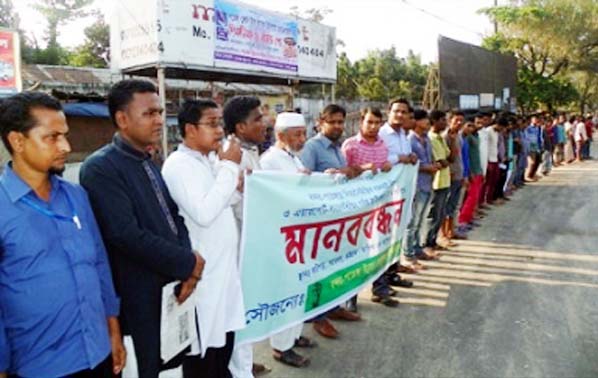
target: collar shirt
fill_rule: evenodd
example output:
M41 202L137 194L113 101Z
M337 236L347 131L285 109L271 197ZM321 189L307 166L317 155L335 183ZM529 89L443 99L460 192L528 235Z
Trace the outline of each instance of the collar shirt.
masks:
M473 176L483 175L482 167L480 159L479 136L477 132L466 137L466 141L469 146L469 160L470 174Z
M244 142L241 142L242 158L239 167L242 172L252 171L261 169L259 162L260 157L259 152L258 146L256 145ZM243 213L243 194L237 191L236 190L235 196L236 200L233 206L233 210L238 227L240 233L242 227Z
M388 160L388 149L384 141L379 137L374 143L370 143L364 139L360 132L359 134L347 139L343 144L341 149L349 166L361 166L365 164L374 164L376 168L381 169Z
M487 127L478 131L479 147L480 163L483 175L486 176L487 169L488 163L489 148L488 131Z
M453 138L449 137L448 128L443 134L445 141L449 147L450 150L453 151L453 160L450 164L451 181L455 182L463 180L463 173L464 171L462 153L462 139L459 133Z
M289 172L299 172L305 169L301 159L291 152L280 148L276 146L272 146L263 154L260 160L260 164L263 170L273 171L271 170Z
M498 163L499 147L499 133L492 127L488 127L488 133L487 131L488 139L488 163Z
M587 140L588 138L585 123L581 122L578 122L574 130L574 138L576 142L582 142Z
M459 136L461 140L462 147L461 148L461 154L463 165L463 177L468 179L471 175L469 151L469 144L462 134L459 135Z
M186 227L158 169L147 154L134 148L117 133L110 144L93 153L82 165L80 173L80 182L87 191L109 255L116 290L121 299L120 323L123 335L131 335L134 342L138 366L138 377L157 377L162 367L160 356L160 316L162 305L162 290L165 285L176 280L185 280L189 278L196 264L196 257L192 251Z
M206 264L202 278L198 283L192 298L196 303L197 320L199 327L199 342L195 342L190 353L205 356L206 349L223 347L226 343L226 333L241 329L245 326L244 308L238 262L239 235L231 204L238 184L239 167L236 163L229 161L220 161L214 153L206 156L181 144L178 149L167 158L163 166L162 173L172 197L176 203L188 229L192 248L200 252L205 259Z
M379 132L379 136L385 143L388 149L388 160L391 164L395 165L399 163L399 155L408 155L412 153L411 144L408 140L406 132L401 127L397 132L387 121L381 128Z
M0 372L8 372L22 377L53 378L92 368L107 358L111 350L107 322L107 316L117 316L119 312L119 301L116 296L106 252L85 191L77 185L69 183L54 175L50 175L51 189L49 202L41 200L25 182L7 164L0 179L0 277Z
M433 163L431 144L427 136L425 135L421 137L413 131L411 131L408 137L413 152L417 155L420 165L429 165ZM417 177L417 189L427 193L432 192L432 185L433 175L426 172L419 171Z
M428 135L431 143L432 152L433 160L436 161L447 160L450 154L450 150L444 139L442 135L438 134L431 130ZM451 183L450 174L450 167L446 167L441 169L435 174L433 182L433 189L437 190L449 188Z
M541 132L539 128L534 125L529 125L526 130L526 138L528 142L530 152L538 152L541 146L541 142L540 144L541 138Z
M328 169L338 169L345 168L347 165L346 161L338 145L320 133L308 140L303 149L301 155L301 160L306 168L313 172L323 172Z

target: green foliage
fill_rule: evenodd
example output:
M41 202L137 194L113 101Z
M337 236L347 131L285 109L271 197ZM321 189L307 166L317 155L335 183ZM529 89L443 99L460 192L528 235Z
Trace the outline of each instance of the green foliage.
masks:
M393 97L404 97L417 101L421 100L426 82L428 71L428 66L422 64L420 56L410 51L405 59L397 56L395 47L389 49L370 51L366 57L357 61L352 65L348 58L342 53L337 62L337 96L350 99L359 98L375 101L385 101Z
M46 35L48 42L48 47L50 48L58 46L57 38L59 34L58 30L60 26L75 19L88 15L88 12L84 8L92 4L93 0L37 0L37 3L32 6L45 17L48 23L48 27L46 31Z
M579 94L572 83L568 79L564 78L547 77L523 67L518 72L517 99L520 107L524 113L528 113L540 108L550 111L557 109L559 107L567 105L579 98Z
M95 23L85 29L84 32L86 38L83 44L76 48L69 60L70 65L83 67L87 66L99 68L106 68L110 58L110 46L109 25L105 23L103 16L99 15Z
M518 58L519 70L517 99L522 108L532 110L536 107L541 106L550 109L560 106L568 106L572 103L577 103L582 108L591 102L592 95L591 84L596 82L595 76L598 75L598 2L594 0L523 0L518 3L480 10L498 23L500 32L484 40L484 47L495 51L512 53Z

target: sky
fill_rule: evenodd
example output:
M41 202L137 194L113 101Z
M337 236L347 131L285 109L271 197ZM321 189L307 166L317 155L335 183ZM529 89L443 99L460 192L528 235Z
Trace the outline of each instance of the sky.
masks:
M359 59L365 56L369 50L389 48L394 45L399 56L405 56L410 49L421 55L423 62L432 62L437 60L437 40L439 35L465 42L479 45L484 36L492 33L493 27L487 17L476 12L480 9L494 5L494 0L331 0L323 2L319 0L244 0L243 2L278 12L288 13L290 8L296 5L302 10L321 7L325 2L325 7L333 11L323 20L325 24L336 27L338 36L346 45L338 50L346 52L351 60ZM30 7L36 0L15 0L14 4L21 17L21 27L34 36L42 43L45 26L44 18ZM84 38L82 30L94 20L88 17L60 28L59 42L64 46L73 47L81 43ZM94 7L109 15L116 0L95 0Z

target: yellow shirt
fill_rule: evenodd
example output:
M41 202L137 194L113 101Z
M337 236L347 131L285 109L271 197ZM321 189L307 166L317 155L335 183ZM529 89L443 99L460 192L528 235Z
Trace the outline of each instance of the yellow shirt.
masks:
M450 150L444 139L441 135L434 132L430 131L428 135L431 142L433 161L447 160L450 154ZM449 188L451 183L450 174L450 169L447 165L447 167L440 170L435 174L433 182L433 189L436 190L442 189Z

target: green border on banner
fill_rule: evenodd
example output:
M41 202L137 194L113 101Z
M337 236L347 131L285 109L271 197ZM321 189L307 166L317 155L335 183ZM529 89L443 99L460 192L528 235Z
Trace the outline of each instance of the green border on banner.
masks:
M330 302L350 291L362 285L374 276L380 274L383 268L401 254L401 239L385 251L378 255L362 261L336 272L325 278L308 286L307 291L307 297L305 307L305 312L309 312Z

